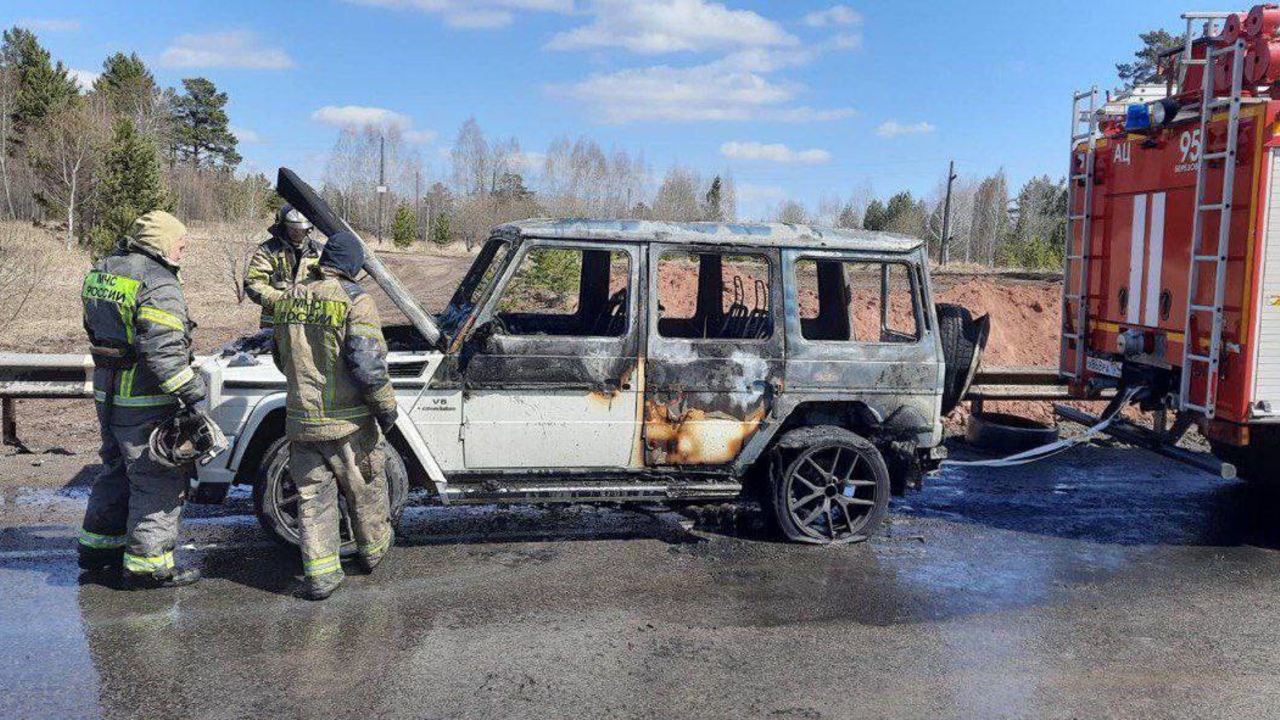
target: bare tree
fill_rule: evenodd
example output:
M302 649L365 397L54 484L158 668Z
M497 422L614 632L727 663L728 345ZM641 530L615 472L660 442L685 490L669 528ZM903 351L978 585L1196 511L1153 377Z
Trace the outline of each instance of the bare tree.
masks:
M81 204L90 200L93 189L92 167L106 134L106 122L101 107L95 102L75 102L67 105L46 120L33 135L29 149L31 164L36 176L40 193L45 202L66 215L66 245L69 250L75 242L77 212Z
M812 221L819 226L834 227L839 226L840 216L845 207L845 202L837 195L824 195L819 199L815 216Z
M972 260L985 262L989 266L994 266L996 248L1008 233L1009 223L1009 200L1007 184L1004 170L1000 169L997 173L984 179L979 183L975 192L973 220L971 224L970 244L974 246Z
M686 168L674 166L667 171L654 199L653 214L657 219L681 222L701 220L703 215L703 209L698 199L699 189L702 185L701 178L694 172Z
M213 234L212 240L223 252L223 276L230 286L237 303L241 304L246 298L244 290L244 281L250 261L261 239L260 232L255 225L246 223L221 228Z
M387 207L394 207L403 201L411 200L416 189L417 175L422 172L422 160L418 150L406 141L401 130L396 126L351 125L341 128L327 159L323 177L322 194L356 228L372 228L376 223L378 196L376 191L380 181L379 166L385 155L384 172L389 197L384 198Z
M11 137L14 131L13 117L17 109L19 82L17 70L0 66L0 182L3 186L6 217L12 219L17 217L13 197L13 181Z
M484 194L489 186L491 165L490 149L484 137L483 132L473 116L462 124L451 152L451 180L457 192L462 195L471 195Z
M787 200L780 203L775 213L776 222L795 224L803 224L809 222L808 213L804 206L798 202L793 200Z

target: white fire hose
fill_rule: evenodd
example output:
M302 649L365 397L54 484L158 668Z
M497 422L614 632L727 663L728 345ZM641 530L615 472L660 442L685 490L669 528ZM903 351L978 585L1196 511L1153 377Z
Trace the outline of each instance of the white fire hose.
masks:
M962 461L942 460L942 466L965 467L1012 467L1031 463L1049 458L1062 453L1076 446L1088 443L1107 429L1142 387L1131 387L1126 390L1121 400L1113 404L1110 410L1085 432L1077 436L1060 440L1003 458L974 461Z

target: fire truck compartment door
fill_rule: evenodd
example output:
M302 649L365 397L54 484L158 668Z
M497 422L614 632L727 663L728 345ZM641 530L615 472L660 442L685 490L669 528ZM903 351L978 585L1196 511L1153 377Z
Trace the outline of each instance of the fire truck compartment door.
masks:
M1276 179L1280 171L1280 153L1272 149L1269 160L1270 164L1262 274L1258 306L1258 327L1253 399L1253 416L1280 418L1280 180Z

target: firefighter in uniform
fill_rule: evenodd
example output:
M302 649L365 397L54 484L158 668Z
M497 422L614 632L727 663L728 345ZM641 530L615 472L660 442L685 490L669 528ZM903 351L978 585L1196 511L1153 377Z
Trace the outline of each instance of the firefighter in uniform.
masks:
M262 307L259 329L271 328L273 324L271 312L274 305L289 287L307 276L308 270L318 258L321 247L311 236L312 224L299 212L286 204L279 209L276 221L269 229L271 237L262 243L251 258L245 276L243 285L246 297Z
M316 265L274 305L274 360L287 380L286 432L290 442L289 471L299 491L298 515L305 582L300 596L314 600L326 599L345 578L340 562L339 491L345 496L361 563L369 573L381 560L393 541L385 466L384 433L395 424L397 407L387 368L386 347L375 302L355 280L364 262L363 245L351 232L339 232L328 240Z
M139 217L114 253L100 260L85 278L82 288L84 322L95 364L93 383L102 440L101 455L103 467L93 484L79 540L79 566L87 572L123 572L124 587L137 588L178 586L196 582L201 577L197 569L175 567L173 556L187 483L185 471L156 461L148 450L152 430L175 417L182 406L192 408L206 396L204 379L192 369L191 335L193 328L177 271L187 242L185 225L168 213L156 210Z

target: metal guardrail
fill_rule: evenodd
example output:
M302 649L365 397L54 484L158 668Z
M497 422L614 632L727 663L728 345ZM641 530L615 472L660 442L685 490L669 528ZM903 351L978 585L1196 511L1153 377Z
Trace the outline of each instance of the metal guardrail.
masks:
M997 366L988 368L980 367L966 396L973 413L982 413L986 401L1052 401L1081 400L1070 396L1068 388L1060 377L1058 368L1039 366ZM1115 390L1104 390L1099 396L1089 400L1108 401L1114 397Z
M93 397L92 379L93 363L91 355L27 353L0 353L0 442L6 445L23 446L17 435L16 399L88 399Z

